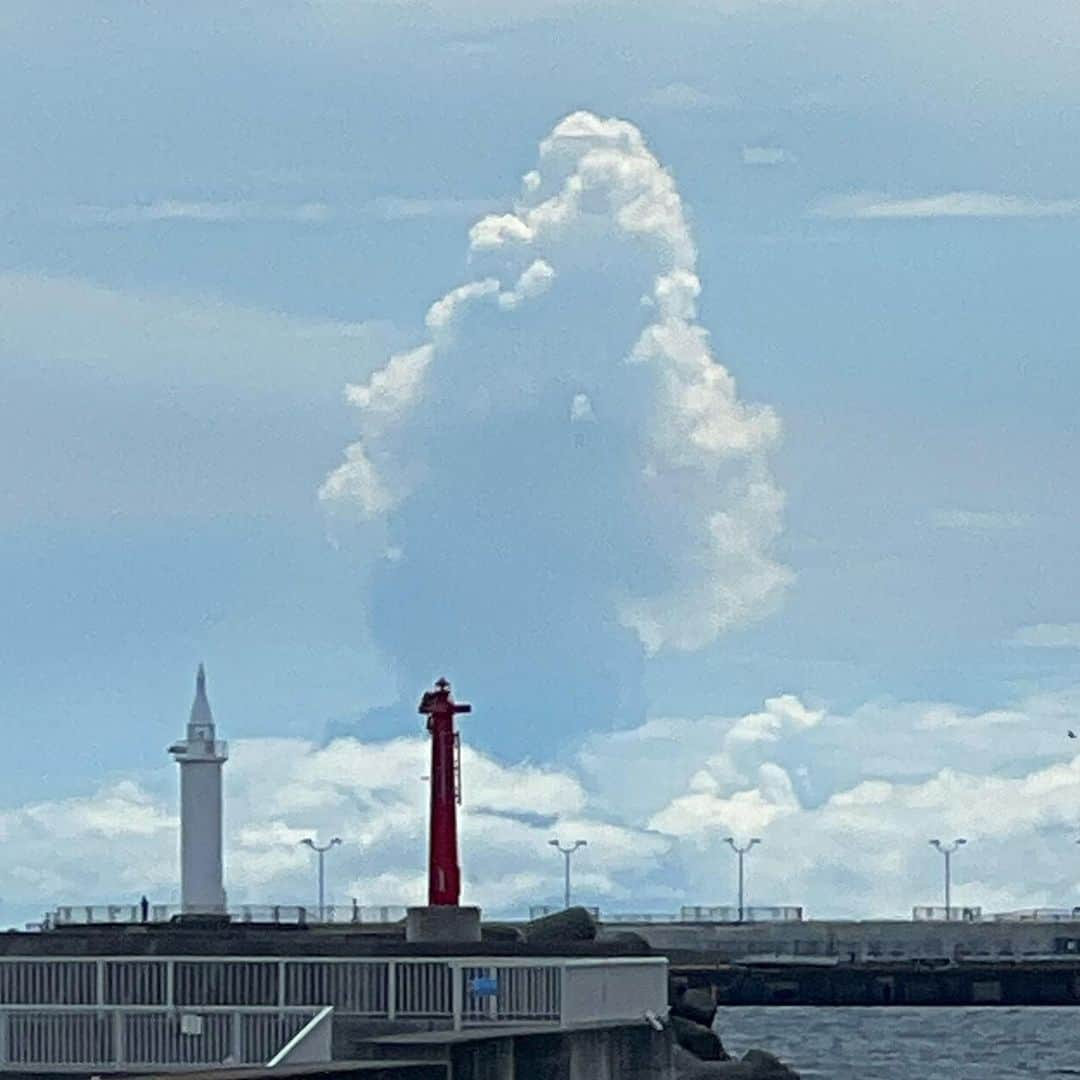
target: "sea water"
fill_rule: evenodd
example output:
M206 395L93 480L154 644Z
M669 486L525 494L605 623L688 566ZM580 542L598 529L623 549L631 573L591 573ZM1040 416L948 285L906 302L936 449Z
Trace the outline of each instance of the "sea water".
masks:
M929 1008L728 1007L720 1009L715 1026L728 1052L739 1056L752 1046L769 1050L797 1070L805 1080L1026 1080L1031 1077L1080 1077L1080 1008L1059 1007Z

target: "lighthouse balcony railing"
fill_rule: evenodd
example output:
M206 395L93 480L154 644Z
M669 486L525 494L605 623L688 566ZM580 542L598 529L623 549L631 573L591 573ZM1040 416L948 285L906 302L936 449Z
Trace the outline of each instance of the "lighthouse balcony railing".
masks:
M662 957L514 957L424 958L131 956L85 958L0 957L0 1013L5 1015L144 1010L149 1012L286 1011L333 1007L336 1015L395 1021L423 1020L454 1028L527 1023L566 1027L605 1021L637 1021L647 1012L662 1012L667 1002L667 959Z
M195 735L173 745L169 750L177 762L182 765L187 762L197 762L222 763L228 759L228 742Z

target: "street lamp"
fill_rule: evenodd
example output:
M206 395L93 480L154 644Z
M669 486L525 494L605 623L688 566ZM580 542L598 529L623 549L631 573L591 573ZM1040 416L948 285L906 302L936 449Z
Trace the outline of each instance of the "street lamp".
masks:
M945 899L946 921L951 920L951 857L959 848L967 843L966 838L957 838L950 844L944 844L938 839L933 839L928 842L944 855L945 862Z
M581 848L587 846L587 841L579 840L569 847L562 847L558 839L554 838L549 841L549 845L554 847L565 857L564 909L570 908L571 891L571 858L574 853Z
M741 924L744 920L744 857L753 847L761 842L760 838L752 838L743 847L739 847L735 842L731 836L723 838L726 842L738 856L738 920Z
M300 842L318 854L318 904L320 921L325 920L325 872L324 861L326 852L341 844L342 840L338 837L333 837L327 844L320 846L311 838L305 838Z

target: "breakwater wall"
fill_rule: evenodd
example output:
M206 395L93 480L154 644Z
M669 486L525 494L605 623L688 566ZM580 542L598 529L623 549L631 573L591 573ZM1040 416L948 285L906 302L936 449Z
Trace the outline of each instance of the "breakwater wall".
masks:
M775 958L787 961L842 961L851 963L925 960L940 961L1006 962L1053 958L1080 959L1080 921L1001 920L997 921L885 920L834 921L830 920L730 923L625 924L602 926L601 938L623 939L628 931L676 964L704 961L737 963Z
M1063 961L1007 962L955 962L901 961L877 963L808 964L804 963L720 964L673 964L671 975L673 991L684 986L708 989L719 1005L921 1006L954 1006L987 1005L1017 1006L1080 1005L1080 960Z

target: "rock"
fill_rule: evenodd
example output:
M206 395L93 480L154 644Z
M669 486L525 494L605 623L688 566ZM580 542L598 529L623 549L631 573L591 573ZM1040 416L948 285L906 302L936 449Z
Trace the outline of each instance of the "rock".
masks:
M626 950L644 954L653 952L645 938L639 934L632 931L604 931L598 935L598 940L601 944L617 946Z
M720 1039L712 1029L678 1014L673 1013L668 1020L678 1045L687 1050L700 1060L715 1061L729 1060L729 1056L725 1052Z
M764 1051L750 1050L741 1061L701 1061L681 1046L675 1045L673 1055L674 1071L676 1080L799 1080L798 1074L779 1061L775 1056Z
M751 1049L744 1054L741 1064L752 1066L754 1080L799 1080L798 1074L782 1062L774 1055L766 1051L758 1049Z
M520 928L511 924L495 923L481 923L481 940L485 943L520 943L523 939L523 934Z
M674 1015L680 1016L710 1029L713 1025L717 1011L717 1006L709 992L703 989L688 989L678 996L670 1011Z
M680 1046L675 1045L673 1055L674 1073L676 1080L756 1080L752 1071L753 1067L737 1061L702 1061Z
M530 922L524 929L524 938L527 943L552 943L578 941L594 941L597 935L597 925L592 915L584 907L572 907L565 910Z

